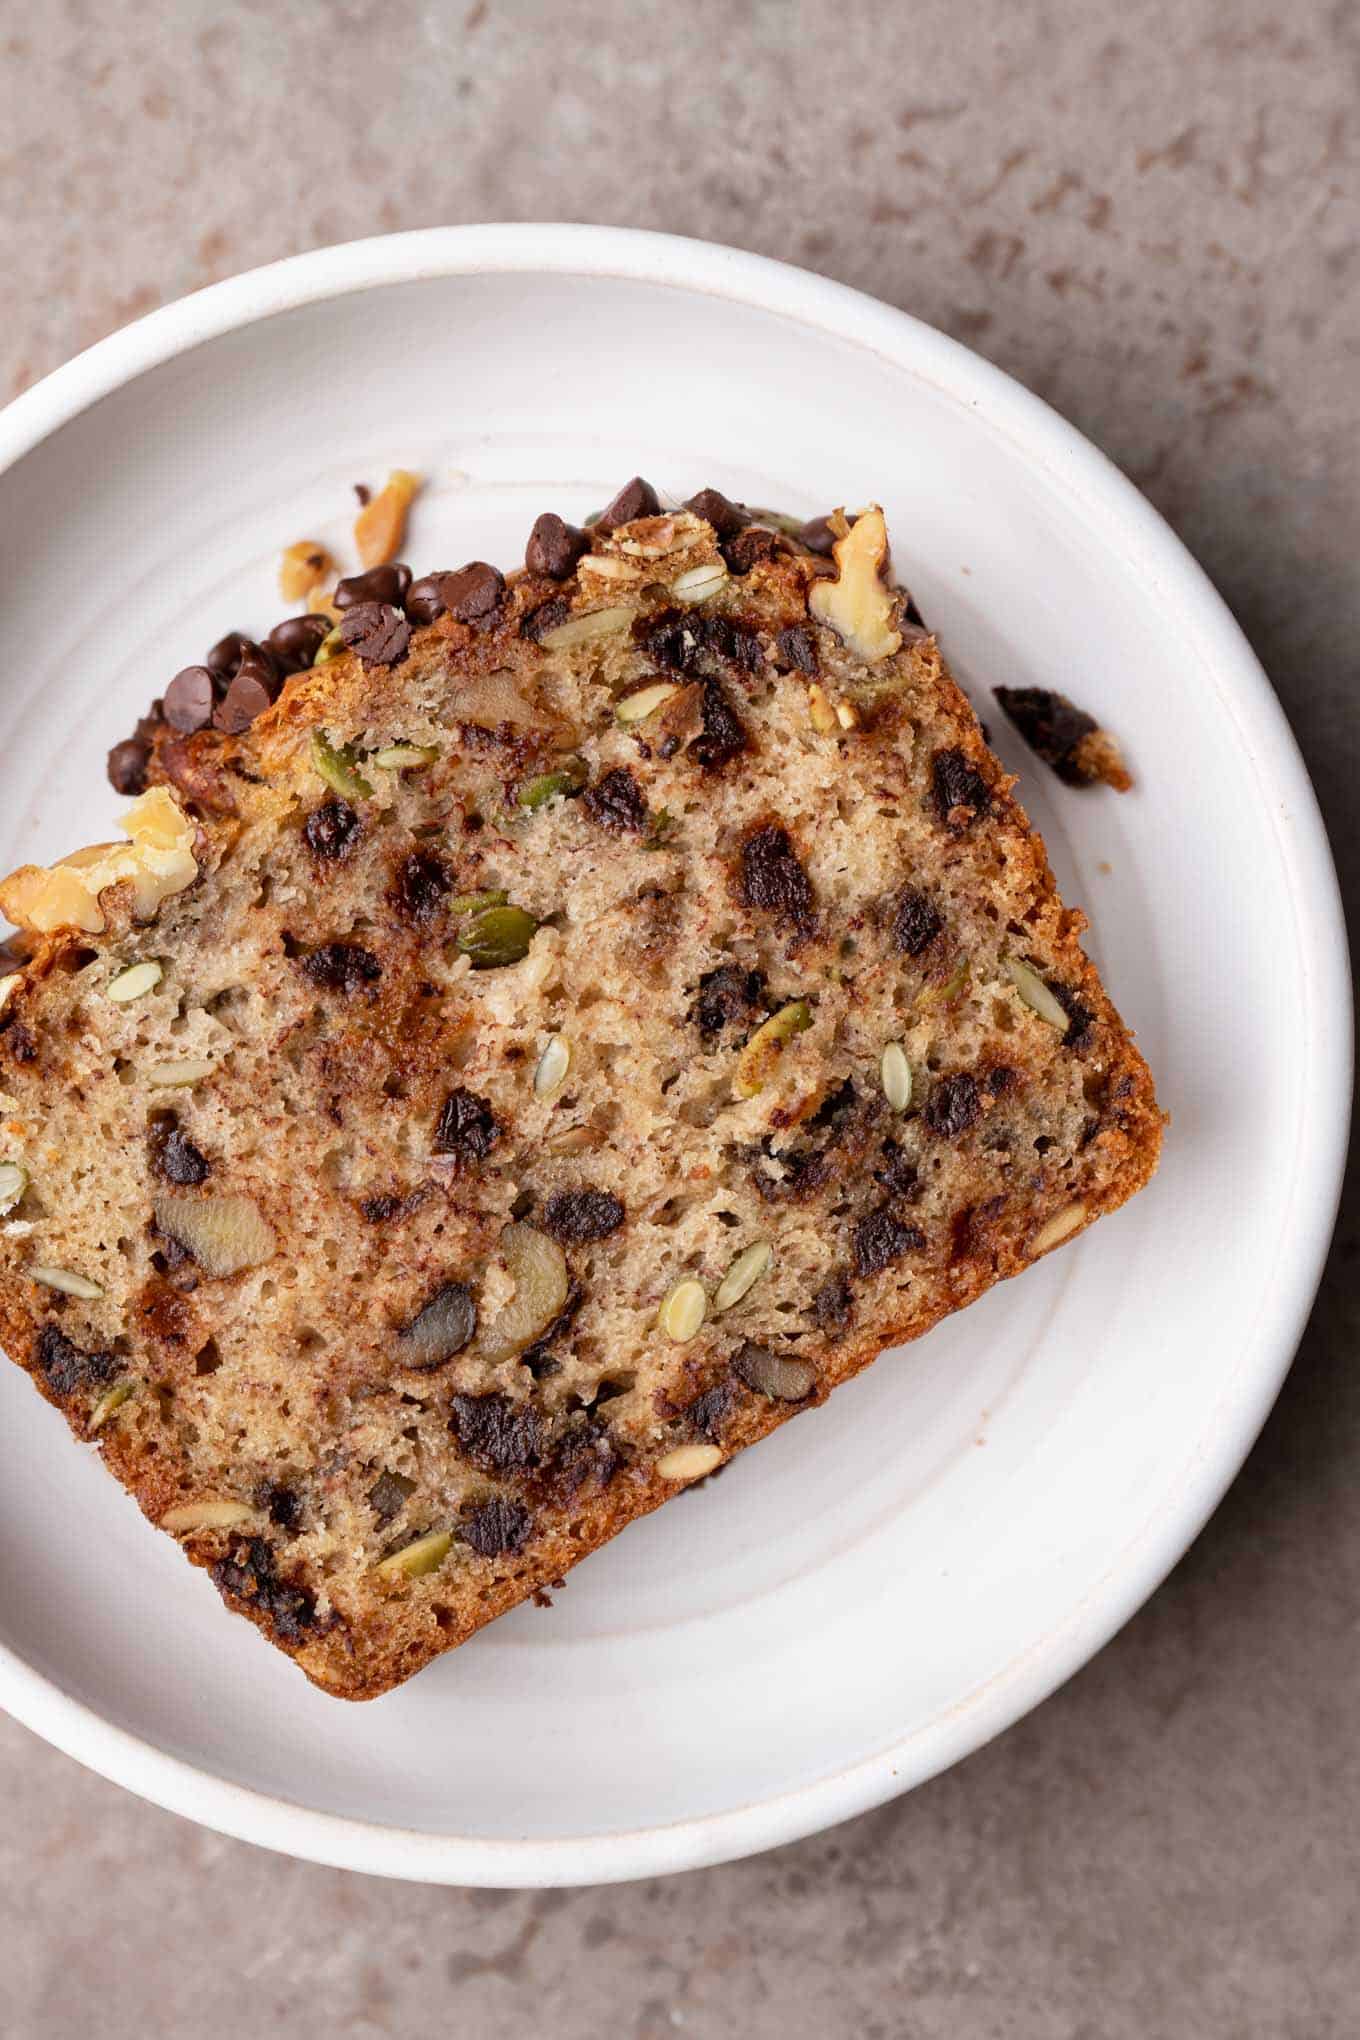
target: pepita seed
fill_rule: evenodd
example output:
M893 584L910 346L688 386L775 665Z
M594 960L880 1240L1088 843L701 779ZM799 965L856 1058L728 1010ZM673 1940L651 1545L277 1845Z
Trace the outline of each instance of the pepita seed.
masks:
M891 1042L884 1048L881 1061L881 1076L882 1086L889 1105L896 1112L905 1112L911 1103L912 1091L912 1071L901 1043Z
M838 727L836 712L824 688L819 682L813 681L808 686L808 699L809 717L813 727L819 734L832 734Z
M256 1511L247 1505L222 1499L206 1499L174 1506L162 1515L159 1525L171 1533L180 1533L201 1530L230 1528L255 1519Z
M1032 1256L1041 1255L1067 1238L1083 1224L1087 1216L1087 1208L1083 1202L1076 1201L1061 1209L1042 1226L1030 1242L1030 1252Z
M29 1184L29 1173L24 1165L13 1162L0 1163L0 1217L6 1214L18 1204Z
M154 989L161 981L164 974L162 965L157 961L149 960L128 966L116 974L107 987L107 997L114 1003L129 1003Z
M468 956L474 969L501 967L521 961L527 954L538 924L534 917L521 908L510 905L499 905L486 908L472 916L457 938L457 946L461 953Z
M94 1435L108 1420L133 1394L135 1386L134 1380L128 1379L115 1384L107 1390L92 1410L87 1427L88 1435Z
M571 1059L571 1046L561 1035L554 1035L544 1048L535 1070L532 1089L537 1097L544 1098L550 1096L560 1087L567 1075Z
M672 1450L657 1461L655 1470L662 1479L679 1483L688 1483L704 1477L714 1471L722 1462L723 1455L719 1446L707 1444L690 1444Z
M631 621L633 610L627 607L610 607L569 617L560 625L544 634L538 641L541 647L547 650L566 649L616 634Z
M552 771L538 776L527 782L518 793L519 805L534 812L556 797L573 795L583 789L588 777L588 769L582 759L570 758Z
M370 799L373 794L372 786L357 769L358 754L352 746L332 746L319 730L313 730L310 741L310 754L313 767L325 783L347 800Z
M726 1311L742 1300L769 1266L773 1252L768 1241L758 1240L744 1250L732 1263L713 1297L713 1308L715 1313Z
M667 1337L678 1343L685 1343L696 1335L702 1325L707 1309L707 1296L702 1284L696 1278L686 1278L676 1284L663 1301L658 1316L659 1327Z
M144 1073L147 1084L154 1088L189 1087L213 1075L215 1064L205 1059L185 1059L180 1061L157 1063L148 1066Z
M47 1265L33 1265L28 1271L31 1279L40 1285L82 1300L95 1300L103 1296L104 1291L101 1285L78 1273Z
M1041 1019L1062 1034L1067 1032L1070 1022L1069 1017L1049 987L1034 969L1019 958L1007 957L1004 961L1004 967L1021 1000Z
M427 766L435 761L439 754L436 746L420 746L398 743L379 750L372 754L370 762L379 768L396 771L412 770Z
M797 1000L783 1007L756 1029L741 1051L734 1076L733 1088L737 1096L743 1098L755 1097L769 1079L786 1045L795 1035L812 1025L811 1009L805 1000Z
M652 714L680 690L674 683L658 682L642 688L624 697L615 705L615 718L620 724L631 725L640 722Z
M314 668L329 662L344 652L346 648L341 628L338 622L322 640L313 657L312 664ZM318 608L328 608L329 605L321 604Z
M676 578L670 585L670 593L679 600L692 603L702 602L717 592L728 578L727 570L721 562L713 561L691 568Z
M435 1571L449 1553L453 1540L451 1531L438 1531L428 1533L380 1562L375 1569L378 1576L388 1579L421 1577Z

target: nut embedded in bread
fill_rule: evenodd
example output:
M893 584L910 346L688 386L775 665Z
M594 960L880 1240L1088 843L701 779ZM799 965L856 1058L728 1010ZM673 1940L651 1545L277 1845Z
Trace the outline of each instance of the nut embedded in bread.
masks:
M876 508L804 536L708 491L672 512L635 480L587 531L540 517L523 570L506 578L483 561L421 578L384 561L258 645L233 636L130 741L150 787L127 820L130 841L7 880L0 901L38 940L7 977L0 1015L0 1332L9 1353L235 1607L332 1694L380 1694L559 1576L598 1544L836 1386L1122 1203L1155 1167L1161 1126L1148 1073L1084 954L1034 833L908 598L887 581L887 534Z

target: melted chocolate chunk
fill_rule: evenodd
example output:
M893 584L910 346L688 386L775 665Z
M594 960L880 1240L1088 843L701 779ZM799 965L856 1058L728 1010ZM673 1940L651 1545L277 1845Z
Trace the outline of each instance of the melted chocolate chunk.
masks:
M266 1510L272 1522L284 1529L294 1531L300 1528L303 1515L302 1499L296 1489L284 1483L267 1483L257 1489L255 1498L257 1506Z
M780 533L759 526L751 525L723 544L721 548L725 562L734 575L745 575L759 562L772 559L787 550L787 542Z
M360 815L343 799L333 798L309 813L303 831L306 842L313 854L324 861L335 862L344 860L354 848L362 831Z
M913 1201L920 1195L919 1174L917 1167L905 1155L896 1141L889 1137L883 1141L881 1166L875 1172L875 1179L895 1199Z
M990 1070L987 1077L987 1089L993 1097L1001 1096L1012 1088L1019 1081L1018 1072L1010 1066L998 1065Z
M718 771L746 748L747 740L744 726L731 705L720 682L709 676L703 681L701 733L688 745L688 750L705 771Z
M463 1538L479 1556L489 1557L518 1552L531 1534L532 1522L529 1512L520 1502L501 1496L494 1496L483 1502L464 1505L461 1517Z
M958 748L947 748L935 753L932 762L932 798L939 819L954 832L961 832L990 809L991 795L983 779Z
M927 894L912 888L906 888L897 898L892 911L891 940L896 951L914 957L922 954L943 928L943 919Z
M855 1269L860 1276L870 1276L882 1271L908 1251L922 1248L925 1244L925 1236L918 1227L905 1223L885 1207L866 1216L854 1228L852 1246Z
M1038 688L999 688L993 689L996 699L1029 748L1067 784L1088 785L1091 775L1082 771L1074 756L1080 740L1098 728L1095 719L1061 694Z
M563 597L554 597L527 614L520 625L520 634L536 642L566 621L571 614L570 603Z
M964 1072L940 1079L933 1085L922 1114L925 1123L932 1132L943 1138L956 1138L972 1127L982 1112L982 1102L976 1080L971 1074Z
M34 1357L49 1388L60 1397L67 1397L80 1390L104 1385L118 1372L120 1363L117 1355L107 1352L87 1352L77 1347L53 1322L43 1324L35 1342Z
M683 1415L690 1428L714 1442L718 1442L724 1424L732 1412L737 1399L737 1392L730 1381L722 1380L710 1387L685 1408Z
M341 942L332 942L298 959L299 968L310 983L321 989L336 990L351 996L381 976L381 966L377 958L365 947Z
M210 1165L198 1147L181 1132L172 1113L158 1114L151 1122L149 1140L152 1168L162 1179L177 1186L192 1187L204 1183L210 1172Z
M400 866L392 891L393 903L403 916L418 924L426 924L434 918L452 885L452 875L443 860L431 852L417 851L410 854Z
M585 532L567 523L555 513L547 512L537 517L526 546L525 566L528 573L560 581L567 578L590 544Z
M621 1226L626 1215L623 1203L613 1193L590 1189L574 1191L558 1191L548 1198L543 1214L543 1228L564 1246L581 1245L601 1240L609 1236Z
M625 767L617 767L608 771L584 792L582 805L595 823L615 833L644 833L647 825L647 809L644 795L632 773Z
M340 626L343 641L358 657L365 668L380 665L395 666L407 656L411 638L411 626L402 611L392 606L373 602L363 602L345 611Z
M542 1425L534 1407L495 1392L479 1395L456 1394L452 1400L451 1428L464 1455L484 1472L501 1475L526 1472L539 1464L543 1449Z
M385 1471L378 1478L368 1492L367 1499L380 1523L390 1522L400 1513L409 1497L415 1491L416 1483L407 1477Z
M211 1566L210 1577L224 1596L241 1600L265 1615L282 1641L297 1643L315 1620L315 1600L309 1591L278 1577L272 1548L264 1538L252 1538L247 1542L235 1541L230 1558Z
M479 1163L487 1157L499 1136L500 1129L488 1101L484 1098L461 1086L451 1092L442 1109L434 1132L433 1146L435 1153L454 1156L463 1166Z
M767 1001L763 973L732 964L717 967L700 978L698 998L691 1014L705 1039L718 1035L732 1022L746 1019L765 1008Z
M601 1489L610 1483L624 1463L622 1451L609 1431L590 1415L566 1432L557 1445L549 1462L540 1472L534 1488L559 1506L568 1505L587 1484Z
M743 845L740 864L740 897L745 905L769 913L803 933L810 931L815 921L814 890L797 856L787 829L775 823L756 828Z
M820 671L816 638L811 628L804 625L794 625L781 630L776 637L776 650L780 663L785 670L796 670L813 677Z
M1049 988L1068 1017L1069 1027L1063 1038L1063 1046L1078 1053L1089 1043L1094 1022L1094 1014L1069 987L1058 982L1051 982Z
M848 1281L843 1273L838 1272L827 1278L815 1293L812 1303L813 1314L820 1329L829 1333L841 1332L850 1321L853 1305Z

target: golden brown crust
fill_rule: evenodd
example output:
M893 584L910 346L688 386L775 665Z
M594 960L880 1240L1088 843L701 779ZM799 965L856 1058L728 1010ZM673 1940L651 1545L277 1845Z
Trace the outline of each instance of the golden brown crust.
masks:
M103 934L45 937L0 1017L5 1138L41 1187L0 1259L0 1338L155 1521L207 1501L240 1514L178 1533L226 1598L333 1695L373 1698L541 1587L678 1489L658 1468L695 1440L725 1459L1128 1198L1155 1168L1162 1128L1149 1074L1078 942L1084 918L1061 903L1043 850L934 644L889 610L874 618L867 665L807 605L829 563L763 534L726 578L708 525L663 515L599 534L570 581L513 576L492 615L418 628L398 666L343 656L296 679L242 737L158 735L151 778L173 786L198 820L199 882L139 929L126 886L102 895ZM584 1191L627 1212L612 1231L562 1218L568 1306L542 1351L499 1356L493 1333L515 1289L505 1242ZM291 1249L293 1284L269 1260L218 1276L163 1229L221 1187ZM454 1273L477 1291L477 1336L432 1373L403 1359L404 1318ZM523 963L468 971L466 904L488 888L508 892L540 925ZM732 1090L735 1056L762 1013L801 995L809 1016L756 1096ZM730 1251L762 1235L775 1241L774 1269L740 1306L718 1317L711 1304ZM111 972L139 956L169 957L179 1005L109 1006ZM680 1274L704 1282L711 1310L698 1337L672 1348L655 1328L657 1301ZM812 1391L796 1404L751 1389L738 1364L751 1339L809 1369ZM93 1124L110 1209L74 1215L59 1153ZM750 1011L706 1035L693 1020L696 989L726 967L760 987ZM326 819L313 742L319 729L367 788ZM904 1117L884 1104L876 1059L897 1036L911 1049L918 1095ZM99 1267L103 1296L62 1298L27 1274L35 1259ZM541 1104L530 1083L544 1040L573 1036L572 1079ZM203 1056L213 1074L184 1092L146 1089L151 1058ZM390 1558L446 1530L453 1542L428 1575L390 1574ZM522 797L581 758L590 783L531 811ZM641 683L675 685L652 719L631 725L614 711ZM411 775L367 763L394 740L439 752ZM595 640L554 643L563 626L616 608L625 620ZM702 612L666 593L698 572L722 581ZM399 1471L390 1518L368 1496ZM164 1113L180 1119L167 1191Z

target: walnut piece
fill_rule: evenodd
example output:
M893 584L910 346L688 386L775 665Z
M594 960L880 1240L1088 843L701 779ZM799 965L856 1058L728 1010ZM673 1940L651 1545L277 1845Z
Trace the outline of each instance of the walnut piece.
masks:
M386 485L360 510L353 527L355 544L364 570L393 561L400 553L404 542L409 506L421 487L423 478L409 471L395 470L390 473Z
M302 540L288 547L281 556L278 581L281 598L290 603L300 601L334 573L334 563L325 547L316 541Z
M106 923L99 896L107 888L126 882L131 888L133 912L137 921L150 921L164 900L190 886L199 874L193 851L195 830L166 787L154 787L137 799L119 824L131 840L126 844L96 844L74 853L50 867L23 865L0 884L0 908L14 924L44 934L68 927L92 934L103 933Z
M808 600L811 613L840 636L850 651L868 663L876 663L901 649L901 633L893 627L894 601L883 575L888 556L886 525L882 510L877 505L868 507L832 548L837 570L836 578L815 581Z

